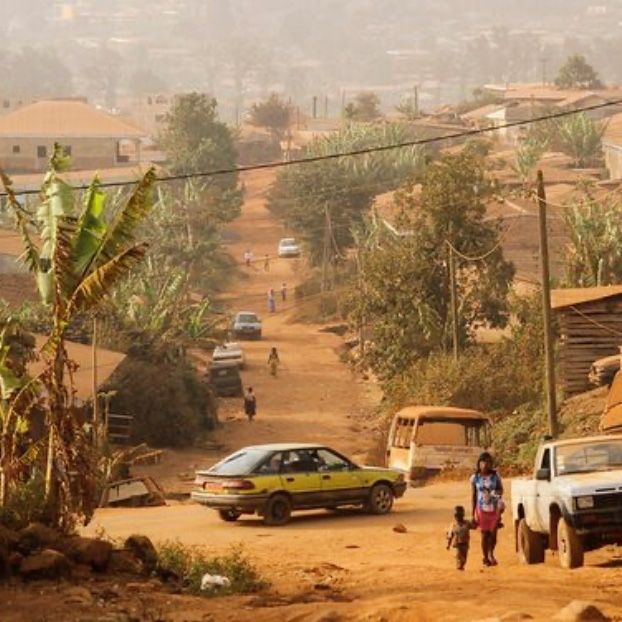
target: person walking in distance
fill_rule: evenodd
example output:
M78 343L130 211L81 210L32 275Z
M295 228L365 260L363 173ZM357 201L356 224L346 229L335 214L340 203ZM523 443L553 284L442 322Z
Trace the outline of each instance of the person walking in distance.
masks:
M267 272L270 270L270 259L268 254L265 254L264 261L264 271Z
M467 561L470 539L470 531L473 527L471 523L465 519L465 510L463 506L456 506L454 510L454 520L449 529L447 535L447 551L452 547L455 549L456 563L457 570L464 570Z
M500 520L504 507L503 498L503 484L500 476L493 468L493 459L490 453L484 452L479 457L475 473L471 477L473 521L480 529L483 560L484 566L494 566L498 564L494 554L497 542L497 531L502 525Z
M268 292L268 296L267 300L268 304L268 309L270 313L274 313L276 310L276 306L275 293L273 288L270 288Z
M250 249L247 249L244 254L244 260L246 267L250 267L251 265L253 255Z
M272 347L268 359L268 364L271 375L276 377L278 368L280 361L278 353L276 347Z
M283 281L281 288L281 296L282 302L285 302L287 298L287 284L284 282Z
M251 422L255 416L257 407L256 397L253 391L252 387L248 387L247 392L244 397L244 410L249 422Z

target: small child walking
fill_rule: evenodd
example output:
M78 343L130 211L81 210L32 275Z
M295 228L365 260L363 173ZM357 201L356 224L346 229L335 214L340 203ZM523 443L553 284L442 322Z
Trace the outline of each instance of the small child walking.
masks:
M463 506L456 506L454 509L454 521L451 525L447 533L447 551L453 546L455 552L456 566L458 570L464 570L468 555L470 539L470 531L472 528L471 522L465 520L465 510Z

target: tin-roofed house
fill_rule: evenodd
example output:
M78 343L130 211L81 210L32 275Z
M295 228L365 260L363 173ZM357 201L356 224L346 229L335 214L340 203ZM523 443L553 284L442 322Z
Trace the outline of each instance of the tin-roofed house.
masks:
M0 167L12 173L40 172L46 169L55 142L61 144L71 159L73 169L97 169L128 165L140 161L140 145L144 132L106 113L91 106L81 99L40 101L23 107L0 117Z
M622 342L622 285L602 286L604 287L556 289L551 292L551 306L559 321L560 333L560 355L562 388L565 396L569 396L587 391L591 388L588 377L592 363L596 360L619 353Z

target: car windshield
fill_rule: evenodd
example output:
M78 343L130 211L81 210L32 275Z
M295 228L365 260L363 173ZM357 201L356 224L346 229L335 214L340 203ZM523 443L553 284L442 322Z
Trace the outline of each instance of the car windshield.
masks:
M291 238L287 238L289 239L282 239L280 242L281 246L294 246L297 244L296 243L295 239Z
M237 316L237 320L238 322L247 323L255 323L259 320L255 314L246 313L242 313Z
M259 462L266 458L266 452L258 449L251 449L238 452L224 459L210 468L209 472L214 474L223 475L246 475L252 472Z
M617 469L622 467L622 439L603 440L557 446L555 454L556 475L565 475L575 473L596 471Z

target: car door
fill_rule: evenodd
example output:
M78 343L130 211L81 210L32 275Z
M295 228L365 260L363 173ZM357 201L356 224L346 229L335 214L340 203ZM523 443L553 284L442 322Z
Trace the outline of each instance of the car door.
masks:
M322 496L326 503L348 503L362 500L367 494L371 476L366 475L364 471L342 456L328 449L318 449L316 454L319 466L322 488Z
M310 450L304 449L283 451L280 477L283 489L287 491L291 496L294 507L316 507L321 505L321 478L318 469L318 464Z
M549 480L544 480L536 479L535 483L535 503L534 503L536 523L539 531L546 534L549 530L550 516L550 507L553 500L553 489L551 481L553 476L551 456L551 450L548 446L543 452L539 465L539 470L548 469L550 473ZM532 522L532 529L534 525Z

